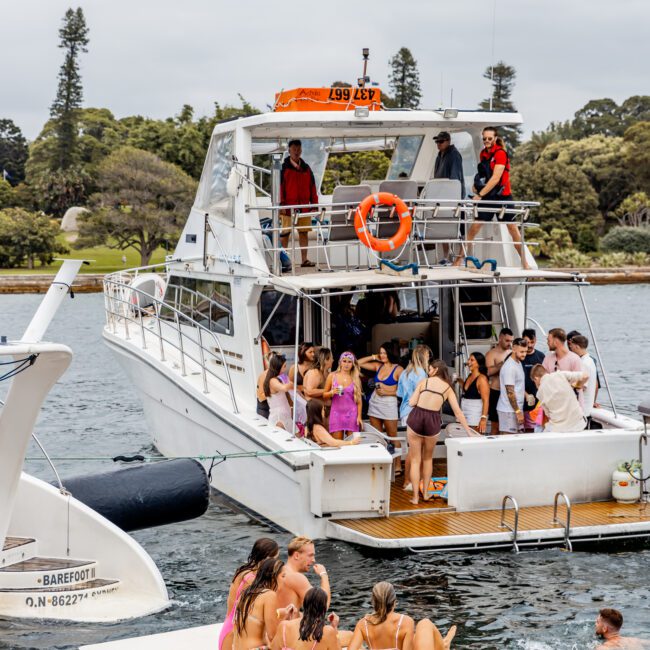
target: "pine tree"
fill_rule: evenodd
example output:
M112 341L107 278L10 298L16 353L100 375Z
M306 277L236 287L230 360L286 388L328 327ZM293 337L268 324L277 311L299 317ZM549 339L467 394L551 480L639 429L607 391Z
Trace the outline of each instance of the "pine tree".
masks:
M480 104L480 108L486 111L491 110L497 112L515 112L516 110L511 98L512 91L514 86L516 74L514 67L507 65L503 61L499 61L493 68L488 67L482 76L487 79L491 80L492 86L492 100L490 108L490 99L483 100ZM499 127L499 132L506 144L506 148L511 152L520 144L521 136L521 127L517 126L513 126L505 127Z
M417 67L417 63L408 48L402 47L394 57L388 62L391 68L389 76L389 85L393 93L393 98L398 108L407 108L416 109L420 106L421 92L419 74Z
M63 21L63 25L59 31L60 39L59 47L65 51L65 57L58 76L59 82L56 96L50 110L50 114L55 122L58 141L57 146L57 166L62 169L68 169L75 161L75 151L77 140L77 126L78 112L81 106L83 97L82 85L78 62L79 53L87 52L88 38L88 30L82 8L74 10L70 8L66 13Z

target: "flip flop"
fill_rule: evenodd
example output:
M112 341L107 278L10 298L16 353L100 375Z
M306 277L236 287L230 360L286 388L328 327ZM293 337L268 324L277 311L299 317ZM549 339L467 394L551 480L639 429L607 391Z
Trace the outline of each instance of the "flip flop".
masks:
M314 267L316 266L315 263L310 260L304 260L306 261L302 262L301 267Z

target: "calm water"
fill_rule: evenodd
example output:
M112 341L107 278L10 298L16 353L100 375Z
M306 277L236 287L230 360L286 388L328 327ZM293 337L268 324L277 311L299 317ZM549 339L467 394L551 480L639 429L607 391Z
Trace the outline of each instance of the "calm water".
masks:
M321 541L317 546L318 560L327 566L332 583L334 607L348 626L368 607L371 585L383 578L396 584L400 608L417 618L429 616L444 630L453 622L459 625L456 648L594 648L593 620L599 607L620 606L626 619L624 632L650 639L650 550L609 553L566 553L558 549L524 552L517 556L510 553L424 555L378 558L343 543ZM221 621L230 577L257 537L270 534L268 530L214 503L202 519L134 534L161 569L175 604L168 611L141 620L113 625L44 624L0 621L0 648L75 648L82 644ZM121 453L152 452L140 407L128 383L99 337L103 318L101 295L81 295L64 303L47 337L70 345L76 354L71 368L51 393L36 430L52 456L106 457ZM585 292L616 402L629 410L649 397L646 385L650 360L649 285L590 287ZM588 334L575 289L538 288L531 291L531 315L547 329L556 325ZM39 296L0 296L0 334L19 337L41 297ZM57 462L62 476L108 470L111 462ZM42 462L28 461L27 471L48 480L52 478ZM277 538L283 545L289 537L281 535ZM29 456L39 455L31 448Z

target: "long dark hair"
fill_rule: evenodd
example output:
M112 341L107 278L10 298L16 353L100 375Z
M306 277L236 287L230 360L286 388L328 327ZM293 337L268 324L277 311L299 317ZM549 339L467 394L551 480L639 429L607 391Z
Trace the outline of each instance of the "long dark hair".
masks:
M306 416L305 429L310 439L314 440L313 433L315 425L325 426L323 415L324 402L316 398L312 398L307 404L306 409Z
M243 592L237 605L234 617L234 623L238 634L242 635L245 630L247 619L257 597L267 590L275 591L277 588L277 579L284 566L284 562L276 558L269 558L264 560L260 563L254 580Z
M430 363L430 367L437 371L434 376L442 380L451 386L453 382L449 373L449 370L446 362L440 359L436 359Z
M275 540L268 538L260 538L255 541L248 557L247 561L236 570L233 580L233 582L241 575L256 570L259 564L264 560L268 558L276 558L279 552L279 545Z
M385 351L389 362L396 365L399 361L399 357L395 351L395 343L391 342L385 342L380 346L380 350L382 347Z
M488 376L488 371L487 369L485 356L480 352L472 352L470 356L474 357L478 365L478 372L483 375Z
M277 355L272 356L269 362L269 366L264 383L264 393L266 397L271 397L270 384L271 379L276 378L280 375L283 366L286 360L285 355Z
M325 591L319 587L313 587L306 592L303 604L303 616L300 622L299 631L299 640L304 641L313 640L319 643L322 639L323 633L323 629L326 623L327 607L327 595Z
M315 347L314 342L304 342L300 344L298 352L298 364L306 362L306 354L308 350Z

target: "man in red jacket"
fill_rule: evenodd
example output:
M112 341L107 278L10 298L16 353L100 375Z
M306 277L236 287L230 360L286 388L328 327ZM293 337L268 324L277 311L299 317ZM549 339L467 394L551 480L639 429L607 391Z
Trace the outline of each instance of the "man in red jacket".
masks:
M291 140L288 145L289 155L284 161L281 173L280 205L289 205L318 204L318 196L314 176L310 167L301 157L302 149L300 140ZM302 263L301 267L314 267L314 263L308 259L308 234L311 229L311 216L299 216L297 220L297 226ZM290 232L293 226L292 212L312 212L315 208L304 208L300 209L281 211L282 227L281 241L283 246L287 250Z

